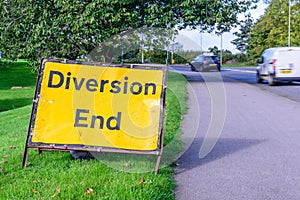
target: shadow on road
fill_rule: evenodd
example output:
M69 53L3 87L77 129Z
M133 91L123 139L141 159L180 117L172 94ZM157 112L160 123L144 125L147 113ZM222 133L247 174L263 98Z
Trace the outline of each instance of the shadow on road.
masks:
M175 173L179 174L183 172L200 166L224 157L228 156L242 150L258 145L261 143L266 142L266 140L250 139L246 139L224 138L220 138L215 146L211 152L204 158L200 159L199 156L199 151L203 141L203 138L195 138L195 139L189 149L187 149L183 155L179 158L177 162L179 166L177 168Z

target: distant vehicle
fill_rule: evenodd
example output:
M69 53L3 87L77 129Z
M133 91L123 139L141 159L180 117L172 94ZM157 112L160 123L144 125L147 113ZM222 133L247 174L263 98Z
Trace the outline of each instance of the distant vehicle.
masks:
M267 80L269 85L273 86L282 81L300 81L300 47L280 47L276 48L272 48L266 49L258 60L257 73L257 82L260 83L264 80Z
M204 53L204 54L197 56L194 60L189 63L192 71L196 71L200 72L207 71L216 70L220 71L221 69L220 61L219 60L217 56L216 56L212 53Z

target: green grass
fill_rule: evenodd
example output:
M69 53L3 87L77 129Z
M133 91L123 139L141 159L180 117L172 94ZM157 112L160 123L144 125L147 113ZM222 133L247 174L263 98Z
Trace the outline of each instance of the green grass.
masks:
M32 102L33 94L35 89L36 79L36 74L31 72L31 68L26 67L26 61L20 61L12 63L8 68L6 65L0 66L0 112L25 106L26 105L30 105Z
M255 65L252 65L248 63L232 63L230 64L223 64L222 67L255 67Z
M182 148L181 142L179 138L180 134L180 122L186 109L186 81L181 75L174 73L169 73L168 84L164 142L165 146L162 160L162 164L158 175L154 175L153 171L155 166L156 156L143 156L123 154L101 153L97 159L87 160L81 161L73 159L69 153L65 152L43 152L40 156L35 149L29 149L28 165L24 170L22 167L23 152L27 135L27 130L30 118L31 106L29 105L22 107L20 106L27 104L25 95L32 98L34 92L32 88L35 83L35 75L30 74L28 69L21 69L22 62L13 66L8 69L0 69L8 75L1 75L1 81L6 83L0 86L2 109L7 111L0 112L0 199L152 199L174 199L174 189L176 184L172 176L174 171L170 166ZM10 89L13 85L27 86L31 87L13 90ZM10 110L12 106L20 108ZM15 103L5 103L10 100ZM20 100L18 104L16 99ZM21 74L17 73L18 69ZM13 74L13 78L9 77ZM2 101L6 104L2 105Z

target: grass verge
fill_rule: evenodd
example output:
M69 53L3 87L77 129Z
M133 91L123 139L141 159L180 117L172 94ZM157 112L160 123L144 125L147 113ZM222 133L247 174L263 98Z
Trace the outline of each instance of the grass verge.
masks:
M257 66L247 63L233 63L229 64L223 64L222 67L255 67Z
M23 169L21 165L30 116L31 109L30 105L23 107L26 98L20 100L19 108L11 110L11 104L5 103L2 109L9 111L0 112L0 191L0 199L152 199L174 199L174 194L175 182L173 179L173 169L169 166L176 158L182 147L181 142L179 138L180 132L179 126L183 115L186 109L186 81L181 75L170 72L168 78L167 102L166 112L164 146L164 154L162 160L162 165L158 175L154 175L153 171L155 164L156 157L121 154L101 154L98 159L79 161L72 158L69 153L63 152L44 152L40 155L31 148L29 152L28 167ZM31 81L35 83L35 76L24 73L21 68L22 75L16 75L19 73L13 73L13 76L19 76L19 78L2 75L1 80L6 82L0 88L2 98L13 100L17 99L25 93L26 88L21 88L19 93L10 91L11 86L16 85L27 86L32 87L33 83L27 83ZM27 94L31 99L33 95L33 90L28 88ZM22 82L15 82L28 76L30 80ZM19 65L4 70L9 70L13 71L17 69Z
M32 103L32 99L35 88L36 78L36 74L30 72L33 70L25 65L28 64L24 61L13 62L10 66L0 66L0 112L25 106L25 105L29 105Z

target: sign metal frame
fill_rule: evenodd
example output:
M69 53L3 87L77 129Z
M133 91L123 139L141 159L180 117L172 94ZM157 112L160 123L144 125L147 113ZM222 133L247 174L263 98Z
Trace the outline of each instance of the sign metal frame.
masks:
M75 150L95 152L123 153L131 154L150 155L154 155L158 156L155 168L155 174L157 174L159 169L163 148L164 127L165 109L166 94L168 65L144 64L111 64L105 63L85 62L54 59L43 59L39 69L35 92L33 102L30 120L24 153L22 164L23 167L26 167L28 158L29 148L33 148L38 149L39 153L42 153L42 151L68 151ZM38 107L39 95L41 91L43 75L44 70L46 62L50 62L85 66L106 67L131 68L132 69L157 70L161 70L163 73L162 87L160 99L160 114L158 135L157 144L157 148L154 150L131 150L119 148L115 148L100 146L94 146L73 144L63 144L35 143L31 141Z

